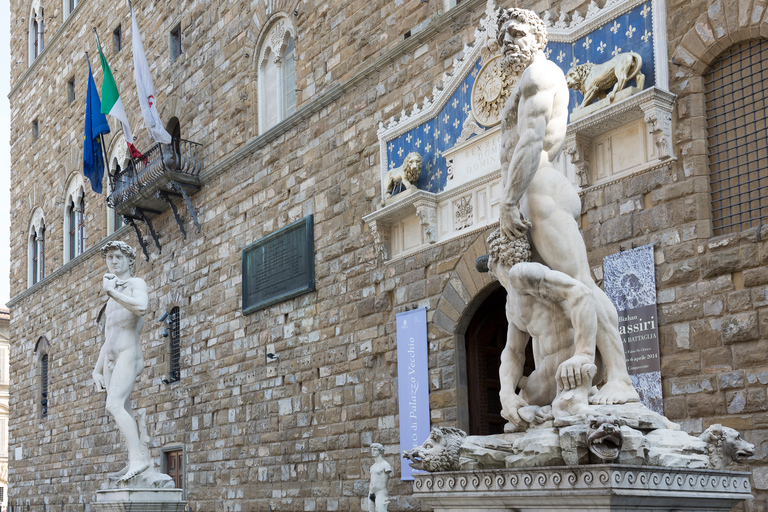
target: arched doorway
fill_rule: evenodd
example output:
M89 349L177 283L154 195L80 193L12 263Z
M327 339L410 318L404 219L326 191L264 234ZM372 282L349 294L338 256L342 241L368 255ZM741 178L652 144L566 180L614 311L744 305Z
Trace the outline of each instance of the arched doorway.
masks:
M469 418L469 435L486 435L502 433L507 422L501 415L499 371L501 353L505 347L508 325L505 312L506 290L499 285L479 306L470 321L464 338L467 370L467 399ZM529 376L533 369L533 359L531 343L526 347L526 362L523 375Z

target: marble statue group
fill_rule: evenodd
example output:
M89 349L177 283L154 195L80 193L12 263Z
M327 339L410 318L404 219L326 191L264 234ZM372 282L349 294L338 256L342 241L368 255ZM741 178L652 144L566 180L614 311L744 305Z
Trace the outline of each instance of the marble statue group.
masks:
M553 164L564 144L567 125L568 89L563 73L543 52L547 42L546 27L535 13L520 8L503 11L499 19L498 43L502 53L502 64L510 74L519 74L519 84L503 109L501 163L503 191L499 232L494 234L488 268L508 292L507 314L510 327L500 367L502 414L510 423L509 430L524 430L539 411L524 410L531 406L553 406L555 416L583 413L589 404L616 404L639 401L627 374L616 309L591 277L585 245L578 227L581 205L577 191ZM536 262L514 262L503 256L516 239L525 244L529 236ZM529 335L533 337L537 364L535 373L520 387L525 348ZM598 369L596 362L604 368L603 385L598 389L591 385Z
M579 230L581 203L577 191L555 164L565 142L568 118L569 85L562 70L545 56L547 34L544 22L532 11L514 8L498 11L496 39L505 72L518 78L516 87L507 100L501 116L501 178L503 190L500 208L500 227L488 237L489 254L478 258L476 268L495 277L507 291L506 312L509 328L499 367L501 414L507 421L504 434L473 437L454 427L434 427L423 445L403 453L414 468L435 471L574 465L605 462L699 469L722 469L729 463L753 456L755 447L742 439L734 429L712 424L699 438L686 434L679 426L641 404L629 377L615 307L591 277L585 244ZM641 60L630 53L619 62L607 63L585 79L599 84L605 94L616 82L599 74L618 76L621 88L632 78L642 87ZM523 376L526 347L530 338L536 367L528 377Z

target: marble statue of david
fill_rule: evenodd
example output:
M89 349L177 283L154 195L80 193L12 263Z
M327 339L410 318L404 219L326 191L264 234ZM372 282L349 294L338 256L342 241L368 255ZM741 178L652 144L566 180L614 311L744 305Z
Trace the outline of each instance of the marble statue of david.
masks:
M121 481L126 481L147 470L151 465L142 442L139 429L131 408L131 395L136 380L140 375L144 366L140 336L148 303L147 285L144 280L133 276L135 253L131 247L122 241L110 241L101 250L109 272L103 276L103 288L109 298L105 312L104 343L92 375L98 391L107 391L106 410L114 419L126 442L129 462L127 467L114 476Z

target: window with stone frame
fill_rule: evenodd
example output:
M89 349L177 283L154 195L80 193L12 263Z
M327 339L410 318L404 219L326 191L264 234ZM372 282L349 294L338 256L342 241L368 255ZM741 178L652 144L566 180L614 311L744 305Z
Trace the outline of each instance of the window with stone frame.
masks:
M38 363L38 385L39 389L38 404L41 419L45 419L49 411L49 384L50 380L49 367L49 351L50 345L46 336L41 336L36 343L35 352Z
M181 335L180 326L180 308L177 306L171 309L168 320L169 326L169 377L171 382L180 380L180 339Z
M30 10L28 30L28 65L32 65L36 58L42 53L44 46L44 10L40 4L41 0L35 0Z
M714 236L741 231L768 222L768 86L768 40L752 40L731 46L713 63L705 78L705 90L710 176L710 188Z
M259 52L257 76L257 83L258 91L257 96L259 133L265 132L296 111L297 100L296 95L295 64L296 59L295 42L296 38L295 29L287 16L283 16L273 23L263 38Z
M79 0L63 0L63 5L64 17L65 19L72 14L79 3Z
M28 286L31 286L42 280L45 276L45 221L40 208L35 208L29 224L28 233L29 233L28 240L27 256L28 264Z
M64 263L70 261L83 253L85 242L85 207L84 190L82 176L75 173L70 179L65 198L64 227Z

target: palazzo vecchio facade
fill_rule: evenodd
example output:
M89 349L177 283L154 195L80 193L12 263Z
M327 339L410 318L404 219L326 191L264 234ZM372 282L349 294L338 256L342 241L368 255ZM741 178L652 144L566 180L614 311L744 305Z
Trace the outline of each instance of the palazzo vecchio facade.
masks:
M133 392L133 408L146 410L154 464L172 475L194 511L366 511L371 443L381 443L394 470L390 483L391 511L426 510L401 478L395 314L426 307L430 424L489 434L500 429L497 364L506 328L500 285L474 270L474 259L488 252L486 238L499 222L498 125L484 125L472 94L493 56L488 53L494 6L483 0L295 0L134 2L161 117L175 142L158 148L144 129L133 79L130 18L127 3L98 0L15 0L11 2L12 209L8 506L18 510L87 510L106 474L126 464L122 440L90 378L101 344L100 313L106 301L101 284L106 268L99 251L107 240L124 240L137 251L136 274L148 282L150 303L142 336L145 368ZM738 429L758 450L749 462L755 498L745 509L768 509L768 162L765 85L768 79L768 9L764 0L541 0L520 5L537 11L550 27L548 55L564 69L631 50L642 55L646 82L642 90L571 124L560 165L581 192L581 227L595 279L601 282L603 257L643 245L653 244L664 414L694 435L716 422ZM96 27L144 159L130 160L118 125L111 118L105 158L115 181L104 175L104 194L96 194L81 171L88 51L98 86L102 80L92 28ZM304 247L315 281L305 292L258 308L244 308L244 290L253 277L242 256L252 244L304 219L312 243ZM386 171L398 167L412 150L424 157L416 193L382 206ZM289 266L295 246L274 261ZM582 99L573 92L571 110Z

